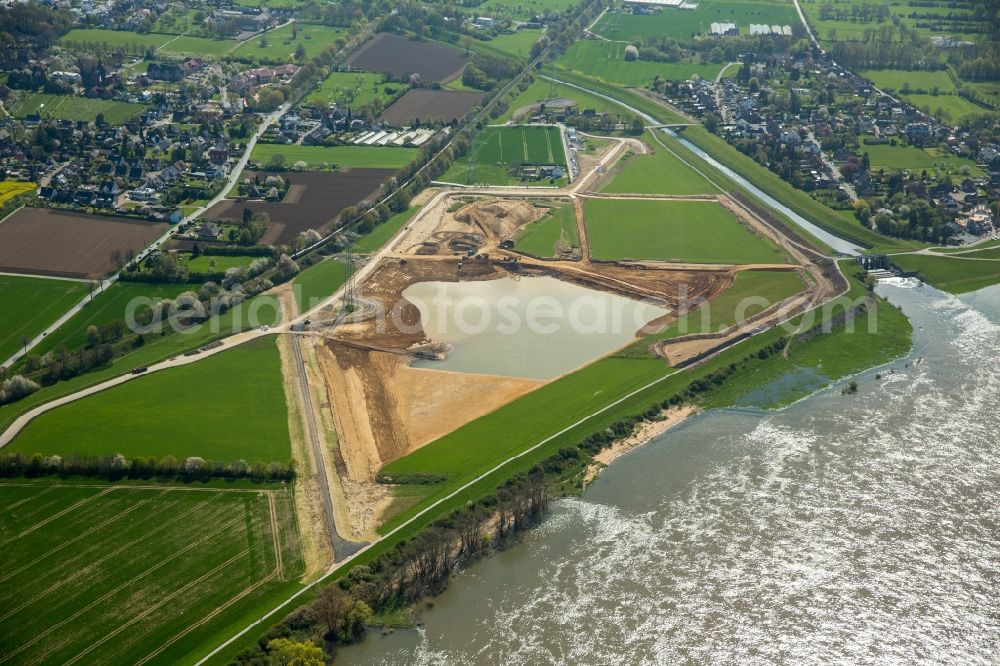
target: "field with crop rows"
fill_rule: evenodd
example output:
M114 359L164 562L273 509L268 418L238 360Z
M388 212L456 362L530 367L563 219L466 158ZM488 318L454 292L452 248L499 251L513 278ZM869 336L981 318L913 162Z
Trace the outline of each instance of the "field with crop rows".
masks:
M279 590L293 588L293 581L303 570L291 491L284 488L243 490L207 487L134 486L93 483L74 485L2 482L0 488L0 554L5 564L0 576L0 662L28 664L176 663L196 645Z

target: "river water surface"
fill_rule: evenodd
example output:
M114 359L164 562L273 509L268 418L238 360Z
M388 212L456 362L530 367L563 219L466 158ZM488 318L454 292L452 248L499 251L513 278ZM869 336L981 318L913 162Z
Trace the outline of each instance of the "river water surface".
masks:
M702 414L615 462L582 497L554 502L550 517L515 546L456 575L447 591L419 611L422 629L370 635L363 644L340 651L338 664L445 664L896 663L987 664L1000 660L1000 289L992 288L960 300L911 281L879 286L880 292L904 308L914 325L915 348L910 357L858 376L859 394L844 397L835 386L777 412L715 411Z

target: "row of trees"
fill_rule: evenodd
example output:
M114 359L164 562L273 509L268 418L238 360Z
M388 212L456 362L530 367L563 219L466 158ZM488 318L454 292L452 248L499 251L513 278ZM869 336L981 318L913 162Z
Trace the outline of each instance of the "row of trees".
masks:
M247 479L259 481L286 481L296 478L297 461L263 463L240 460L226 463L193 456L181 460L170 455L158 459L154 456L138 456L129 458L121 454L94 456L77 454L62 456L58 455L28 454L21 452L0 452L0 478L25 477L32 478L48 476L91 476L107 480L134 479L167 479L200 480L213 478L236 479Z

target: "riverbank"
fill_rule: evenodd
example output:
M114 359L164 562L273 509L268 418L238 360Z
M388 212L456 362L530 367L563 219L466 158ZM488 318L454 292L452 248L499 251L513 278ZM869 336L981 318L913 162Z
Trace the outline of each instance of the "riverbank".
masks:
M602 450L593 456L593 463L588 466L584 474L584 488L599 476L602 470L626 453L647 443L655 437L662 434L687 418L701 411L698 407L691 405L684 405L679 407L667 409L662 412L660 419L644 421L638 424L630 436L617 440L610 446Z

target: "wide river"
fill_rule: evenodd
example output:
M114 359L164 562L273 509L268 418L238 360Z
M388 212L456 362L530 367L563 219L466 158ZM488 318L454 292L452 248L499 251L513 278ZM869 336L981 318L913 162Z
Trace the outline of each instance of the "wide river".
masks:
M912 282L879 286L880 293L902 306L915 326L912 356L859 376L856 396L842 396L835 386L777 412L716 411L704 413L617 461L579 498L556 501L548 518L516 545L459 573L446 592L418 611L422 629L370 635L363 644L340 651L338 664L439 664L902 663L997 664L1000 641L1000 289L991 288L960 299Z

